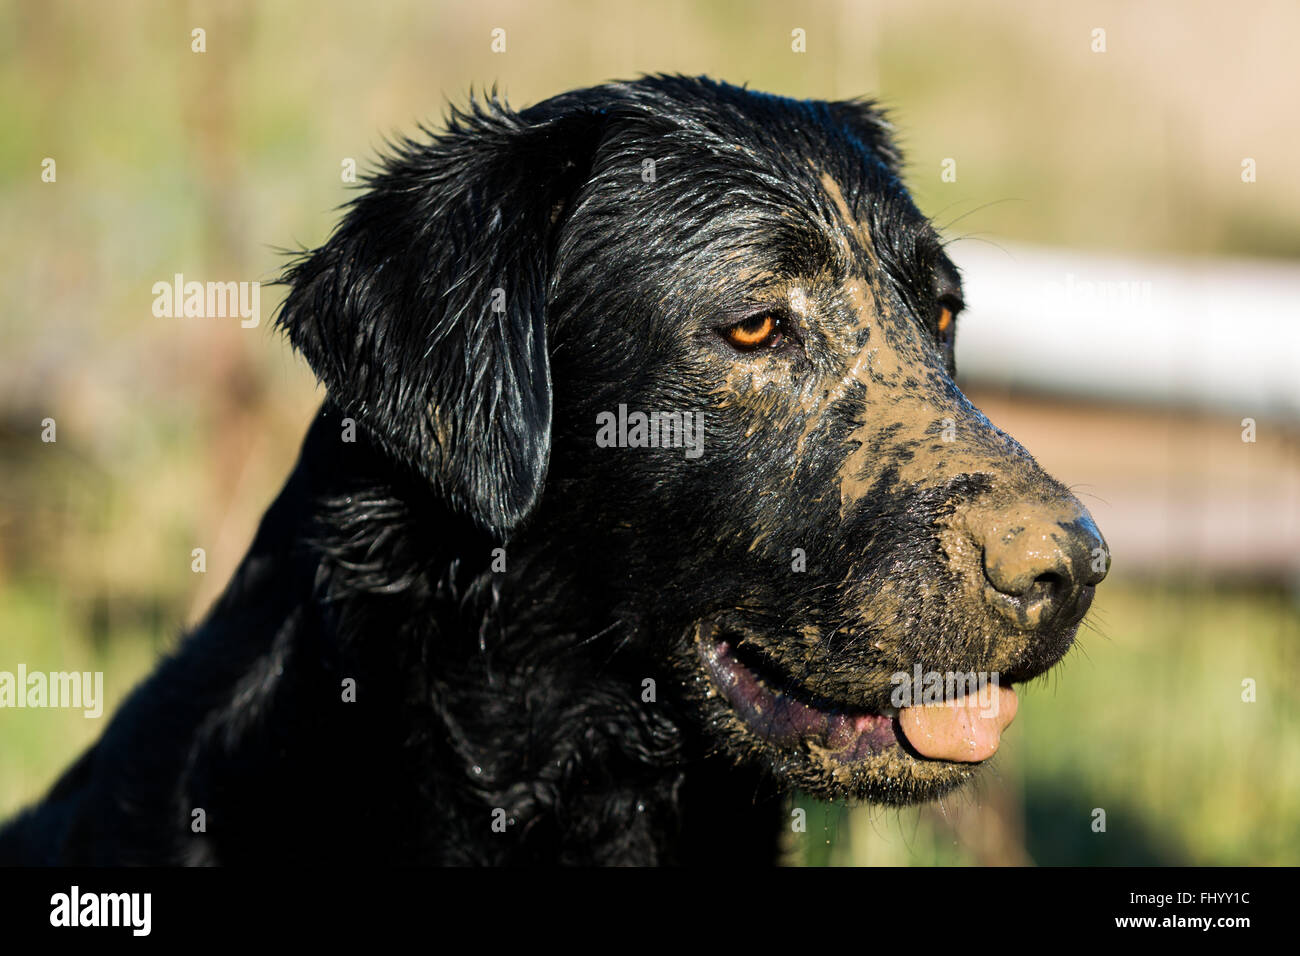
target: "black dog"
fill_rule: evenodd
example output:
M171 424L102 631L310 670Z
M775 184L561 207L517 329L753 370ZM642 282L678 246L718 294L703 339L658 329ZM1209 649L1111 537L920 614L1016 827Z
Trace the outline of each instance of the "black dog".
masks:
M10 862L233 863L304 861L649 863L775 861L786 790L898 803L932 798L969 779L1015 711L1010 684L1036 677L1065 654L1107 564L1104 542L1079 502L971 405L952 381L960 282L935 232L904 191L887 125L869 103L794 101L700 79L654 77L564 94L518 114L494 104L453 115L446 133L398 147L326 244L293 265L279 324L327 386L329 398L240 569L208 618L125 704L98 743L0 837L0 855ZM930 674L947 674L946 706L897 694L932 686ZM954 694L952 674L979 680Z

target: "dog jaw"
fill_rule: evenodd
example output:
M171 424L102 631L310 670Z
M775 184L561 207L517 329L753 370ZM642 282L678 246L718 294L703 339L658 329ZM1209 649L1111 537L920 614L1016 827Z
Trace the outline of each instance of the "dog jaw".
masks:
M990 745L991 724L979 723L973 733L960 722L976 708L959 706L915 707L900 711L885 703L852 704L826 700L809 691L770 676L742 661L737 648L746 638L717 618L696 623L690 639L695 672L694 695L704 718L736 759L757 761L767 767L785 788L799 788L823 799L853 798L884 804L903 805L932 800L969 782L986 756L982 751L959 752L963 734L991 755L997 746L996 736L1015 713L1003 714ZM923 756L925 750L942 755L937 758ZM1004 689L1014 702L1014 691Z

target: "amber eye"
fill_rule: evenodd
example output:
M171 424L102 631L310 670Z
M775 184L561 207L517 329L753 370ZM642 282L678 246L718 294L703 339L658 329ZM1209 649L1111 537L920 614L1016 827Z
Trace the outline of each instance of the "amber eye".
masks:
M770 314L761 314L722 329L722 335L733 347L741 351L752 351L761 348L775 348L783 342L784 336L780 319Z
M951 349L953 345L955 336L956 316L959 310L947 305L941 305L941 309L937 323L937 338L940 345L946 349Z

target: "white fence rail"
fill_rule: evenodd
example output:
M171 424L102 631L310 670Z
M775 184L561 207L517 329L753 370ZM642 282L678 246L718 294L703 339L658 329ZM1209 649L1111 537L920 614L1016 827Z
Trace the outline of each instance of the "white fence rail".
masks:
M963 273L968 309L959 328L958 356L963 375L972 381L1016 385L1050 393L1192 406L1243 415L1300 416L1300 264L1225 260L1143 259L965 240L948 247Z

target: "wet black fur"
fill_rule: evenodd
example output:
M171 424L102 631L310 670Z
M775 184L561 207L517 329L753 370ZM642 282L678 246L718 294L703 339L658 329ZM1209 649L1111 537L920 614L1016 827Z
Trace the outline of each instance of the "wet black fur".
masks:
M787 787L807 781L728 743L716 702L703 701L688 636L693 620L731 608L782 632L798 616L843 617L844 572L932 574L934 517L982 487L969 477L927 492L898 490L886 469L848 547L829 494L850 420L833 408L800 453L791 434L747 435L756 407L710 410L704 458L593 447L594 414L606 408L695 409L707 401L714 325L748 304L737 262L776 274L824 274L837 255L827 239L786 214L792 208L833 215L815 172L829 169L872 225L885 287L908 322L931 322L936 274L950 272L933 231L906 197L884 120L866 103L795 102L703 80L660 77L567 93L518 114L494 103L455 114L445 132L396 147L326 244L294 264L279 324L327 386L329 398L307 436L298 466L266 516L248 555L209 616L120 709L105 733L39 803L0 835L0 860L55 863L252 863L256 862L547 863L774 862ZM860 654L840 635L829 641L821 687L852 692ZM950 381L951 355L931 344L932 380L911 382L953 401L963 422L977 419ZM780 574L798 544L811 555L806 579ZM982 421L992 454L1022 454ZM883 436L881 455L924 453ZM356 680L356 703L342 703L342 681ZM495 547L505 547L506 572L490 570ZM357 421L357 441L343 442L344 417ZM194 809L206 812L206 832L191 831ZM654 182L641 176L646 157L656 161ZM755 550L755 527L771 532Z

